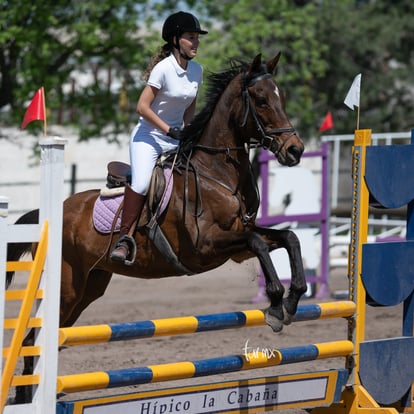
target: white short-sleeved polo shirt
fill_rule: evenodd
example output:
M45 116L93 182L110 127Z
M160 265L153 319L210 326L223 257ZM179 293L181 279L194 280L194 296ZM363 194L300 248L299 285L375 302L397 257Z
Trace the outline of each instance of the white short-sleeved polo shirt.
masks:
M197 95L198 89L202 82L203 70L199 64L193 61L189 61L186 70L181 67L176 60L173 54L170 55L158 63L153 69L148 80L147 84L156 88L159 90L151 106L154 112L171 127L181 127L183 122L184 113ZM142 118L141 117L138 132L140 136L150 134L155 138L160 137L165 139L165 135L159 130Z

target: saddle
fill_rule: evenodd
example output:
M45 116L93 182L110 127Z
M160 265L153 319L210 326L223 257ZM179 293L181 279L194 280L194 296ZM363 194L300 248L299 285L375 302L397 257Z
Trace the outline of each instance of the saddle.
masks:
M139 221L138 226L141 227L147 224L151 216L155 215L160 204L163 198L166 186L166 178L164 173L164 169L167 166L160 158L156 164L153 172L147 198L146 208L144 208ZM110 161L107 166L107 178L105 195L113 194L116 195L124 192L124 186L131 183L131 169L130 165L120 161Z
M107 168L107 187L111 189L113 188L124 187L126 184L131 182L131 169L130 165L123 162L117 161L113 161L108 163Z

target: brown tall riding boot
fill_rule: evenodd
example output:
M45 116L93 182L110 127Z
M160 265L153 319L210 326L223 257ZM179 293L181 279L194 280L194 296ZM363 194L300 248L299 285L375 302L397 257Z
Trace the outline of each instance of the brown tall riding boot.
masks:
M110 255L110 259L114 261L124 263L127 259L130 252L130 247L128 239L129 239L128 234L135 221L139 219L147 196L134 192L128 184L125 189L124 201L120 231L120 237L113 250Z

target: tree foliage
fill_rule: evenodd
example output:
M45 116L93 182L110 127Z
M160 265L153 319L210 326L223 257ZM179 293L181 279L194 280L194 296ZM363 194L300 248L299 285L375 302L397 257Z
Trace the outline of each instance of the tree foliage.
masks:
M397 131L406 130L413 127L414 113L414 78L412 74L414 59L412 47L414 32L411 28L414 3L409 0L390 2L386 0L335 0L311 1L265 0L258 2L250 0L231 1L227 0L214 5L212 11L220 18L215 35L208 40L207 53L202 46L203 60L215 68L220 65L230 56L248 58L260 51L266 57L272 57L279 49L283 52L277 79L287 95L287 112L304 137L317 135L320 123L328 110L333 112L336 133L351 133L356 127L356 114L344 106L343 102L354 78L358 73L362 73L361 100L361 128L370 128L376 131Z
M361 128L370 128L378 132L395 131L403 131L413 127L414 113L414 79L412 72L414 57L412 48L414 33L411 27L410 16L414 11L414 4L409 0L390 2L383 0L356 2L348 0L334 2L326 0L320 8L318 38L329 46L322 55L323 60L328 62L326 73L322 78L318 78L315 84L313 101L321 100L334 113L336 130L343 133L355 128L355 116L342 103L355 75L362 72L360 111L361 115Z
M0 108L9 107L12 115L11 122L16 123L22 116L24 103L41 86L45 87L50 123L73 123L79 125L84 136L99 134L107 126L111 124L115 131L127 120L118 103L122 88L113 85L113 79L119 79L129 83L129 90L136 90L135 80L131 76L131 71L139 67L145 56L145 40L139 36L139 31L144 25L146 2L133 0L107 0L98 2L91 0L32 0L31 2L19 1L4 1L0 7Z
M411 0L399 0L392 2L385 0L264 0L260 2L248 0L212 2L208 0L189 0L180 2L182 9L194 12L210 33L202 37L198 60L208 72L227 68L230 59L250 60L259 52L266 60L283 51L276 79L286 94L287 112L303 136L314 136L323 117L328 110L333 112L336 133L350 133L355 127L356 115L344 106L343 101L355 75L362 72L361 105L361 127L377 131L406 130L412 127L414 117L413 42L412 19L414 4ZM175 10L176 2L168 0L100 0L33 0L29 3L21 0L4 0L0 6L0 108L2 121L19 125L23 116L25 104L40 86L45 86L49 123L71 124L80 127L80 137L103 136L114 138L120 131L129 131L136 121L135 104L142 86L140 73L161 43L159 32L161 23L167 14Z
M320 56L327 47L318 41L316 36L317 18L316 7L313 2L298 6L293 2L286 0L264 0L257 2L246 0L241 0L237 2L229 1L222 2L222 9L220 13L222 20L216 38L208 40L208 50L210 57L214 52L219 56L222 64L223 60L234 57L250 61L257 53L262 53L264 58L269 59L281 51L282 55L278 70L277 79L286 96L288 113L295 125L299 124L301 129L307 132L311 130L314 123L314 103L312 99L312 92L314 80L323 75L327 68L327 63Z

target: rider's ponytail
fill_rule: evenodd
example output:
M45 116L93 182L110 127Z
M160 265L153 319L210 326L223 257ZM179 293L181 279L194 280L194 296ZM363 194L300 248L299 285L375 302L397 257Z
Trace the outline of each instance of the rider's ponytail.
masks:
M155 65L165 58L171 53L172 49L172 45L168 43L166 43L159 49L158 53L151 58L150 62L145 71L143 75L143 79L146 81L144 82L148 81L151 72Z

